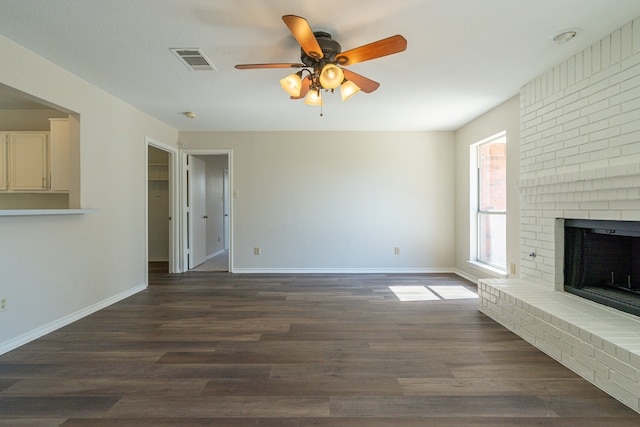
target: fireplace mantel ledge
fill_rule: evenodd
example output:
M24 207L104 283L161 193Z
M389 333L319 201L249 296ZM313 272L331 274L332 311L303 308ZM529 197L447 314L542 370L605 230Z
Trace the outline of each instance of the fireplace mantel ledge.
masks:
M627 164L595 169L590 169L582 171L543 175L543 176L523 178L518 181L518 188L522 188L537 187L547 185L589 181L605 179L610 179L628 177L640 177L640 164Z
M584 299L568 293L556 291L525 279L481 279L478 284L480 311L504 326L581 376L633 409L640 413L640 318Z

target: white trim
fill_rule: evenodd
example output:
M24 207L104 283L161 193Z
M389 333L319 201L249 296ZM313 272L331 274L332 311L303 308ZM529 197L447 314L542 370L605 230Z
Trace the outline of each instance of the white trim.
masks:
M476 147L483 144L506 136L506 129L495 134L477 142L474 143L470 146L475 146Z
M461 277L478 285L480 279L465 272L461 270L457 269L456 268L453 272L457 275Z
M126 290L104 300L84 308L76 312L66 316L7 341L0 343L0 355L1 355L30 342L47 334L70 324L78 320L125 299L147 288L147 284L142 284Z
M258 274L346 274L411 274L434 273L455 273L455 269L449 268L399 268L397 269L391 268L306 268L236 268L233 273Z
M472 260L468 260L467 263L472 267L493 276L493 278L507 278L507 272L487 264Z
M206 260L208 260L222 254L226 252L224 249L222 249L214 253L210 254L206 256Z
M96 208L89 208L85 209L44 209L22 210L0 210L0 216L32 216L55 215L76 215L90 213L96 213L100 210Z

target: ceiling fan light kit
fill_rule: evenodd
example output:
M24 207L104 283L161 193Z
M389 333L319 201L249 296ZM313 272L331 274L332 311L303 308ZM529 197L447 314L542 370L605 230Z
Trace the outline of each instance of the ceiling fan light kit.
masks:
M297 73L291 74L280 80L280 83L283 90L293 97L299 97L302 86L302 81L301 77L302 71Z
M341 97L343 102L345 101L354 95L361 90L361 88L351 81L346 81L340 86L341 92Z
M321 90L311 90L307 95L304 102L306 105L317 106L323 106L322 95L320 91Z
M344 74L342 70L334 64L328 62L322 69L320 73L319 80L322 87L329 89L334 89L338 87L343 83L344 79Z
M350 65L405 51L408 42L400 35L393 36L353 49L343 52L339 43L332 39L331 35L322 31L313 32L306 19L293 15L284 15L283 20L301 47L301 63L237 64L235 69L292 68L302 68L302 70L291 74L280 80L281 88L290 95L291 99L298 99L305 98L304 103L308 105L323 106L322 91L328 92L340 87L342 102L359 92L371 93L379 87L379 83L341 67ZM303 78L305 71L307 75Z

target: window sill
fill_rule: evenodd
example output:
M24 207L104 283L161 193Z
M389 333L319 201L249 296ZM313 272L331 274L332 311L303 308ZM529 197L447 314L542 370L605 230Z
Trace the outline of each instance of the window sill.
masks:
M94 213L98 212L98 209L93 208L91 209L42 209L4 210L0 210L0 216L34 216L57 215L75 215L89 213Z
M498 268L490 266L486 264L475 261L469 260L468 259L467 263L475 268L492 275L493 277L500 278L507 278L508 276L506 270L502 270Z

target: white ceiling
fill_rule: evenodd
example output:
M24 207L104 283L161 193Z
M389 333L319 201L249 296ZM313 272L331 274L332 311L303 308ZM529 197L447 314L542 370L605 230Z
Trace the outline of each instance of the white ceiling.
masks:
M640 15L640 0L627 0L309 0L0 0L0 33L179 130L263 131L290 130L453 130L517 94L523 84ZM400 33L409 41L406 52L354 65L350 69L382 84L378 90L370 94L360 93L343 104L338 93L326 96L323 118L318 107L305 106L300 100L293 101L280 89L279 80L289 72L285 69L236 70L235 63L299 62L300 49L280 17L288 13L305 17L313 29L330 32L345 50ZM169 48L200 48L213 63L216 71L188 71ZM577 39L558 46L549 37L566 28L580 28ZM196 111L197 119L187 119L182 112Z

